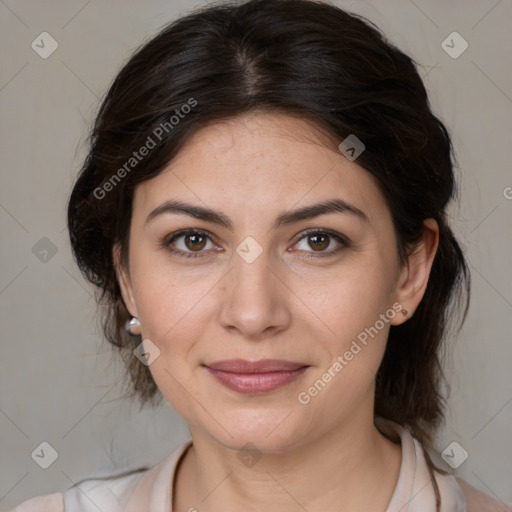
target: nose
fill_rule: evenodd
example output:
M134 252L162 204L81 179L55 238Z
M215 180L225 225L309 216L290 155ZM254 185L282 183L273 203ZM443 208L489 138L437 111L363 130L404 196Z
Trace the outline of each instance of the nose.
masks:
M235 332L247 339L254 340L261 340L285 330L291 323L291 314L289 306L292 294L283 277L279 275L278 265L269 266L268 250L264 250L257 259L249 263L235 253L233 257L233 267L227 276L227 284L222 288L221 308L219 314L220 322L225 329Z

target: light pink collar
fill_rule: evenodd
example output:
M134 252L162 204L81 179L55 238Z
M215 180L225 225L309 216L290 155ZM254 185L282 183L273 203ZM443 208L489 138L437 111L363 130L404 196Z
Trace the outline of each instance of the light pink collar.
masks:
M130 499L123 512L140 512L144 510L148 512L172 512L172 499L173 483L177 467L180 460L192 443L191 440L178 448L166 459L146 472L138 483Z
M379 429L385 434L394 435L401 439L402 455L401 466L398 481L386 512L420 512L435 511L435 496L428 469L421 445L407 430L395 423L378 417L376 423ZM173 483L179 461L193 442L189 441L178 448L167 458L144 474L139 481L123 512L172 512ZM464 497L454 477L450 475L441 475L436 473L436 479L440 490L442 507L440 512L465 512L465 502Z

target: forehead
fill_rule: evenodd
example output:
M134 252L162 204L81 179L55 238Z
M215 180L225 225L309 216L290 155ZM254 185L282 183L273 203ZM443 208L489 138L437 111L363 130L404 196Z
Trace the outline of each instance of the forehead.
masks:
M242 210L246 216L252 212L260 217L266 212L272 212L337 197L354 204L371 218L382 214L382 208L386 209L384 199L373 177L354 161L350 161L338 151L336 142L321 132L308 121L281 114L252 113L214 123L199 130L187 141L178 154L159 175L138 185L135 192L134 213L146 214L152 209L173 197L210 206L223 210L227 208Z

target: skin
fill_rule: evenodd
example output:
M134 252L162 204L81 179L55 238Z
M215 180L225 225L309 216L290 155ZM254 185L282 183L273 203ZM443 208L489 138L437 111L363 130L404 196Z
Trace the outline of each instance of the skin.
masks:
M161 174L140 184L135 190L129 249L129 269L117 265L122 294L129 312L140 319L143 339L150 339L161 352L149 368L164 397L188 423L193 443L178 467L172 509L181 512L194 507L200 512L242 510L267 511L385 511L397 482L401 459L401 447L382 436L374 425L373 411L376 373L384 352L390 325L400 324L413 314L424 293L438 242L438 226L432 218L425 221L424 236L403 267L399 262L391 216L385 200L372 176L356 163L348 160L311 123L281 114L252 113L200 129ZM310 366L298 379L274 391L259 395L240 394L219 384L202 365L229 358L290 360ZM409 312L395 315L306 406L296 399L300 391L307 391L364 330L374 324L396 302ZM276 228L272 227L278 214L331 199L341 199L365 213L366 221L351 213L329 213ZM146 222L148 215L161 204L173 199L222 212L232 223L232 229L183 214L165 213ZM160 243L181 229L195 228L210 232L210 238L177 238L171 246L188 254L203 253L198 259L181 259ZM256 240L263 252L250 264L235 251L248 235ZM332 238L311 240L303 231L314 228L328 229L351 240L347 248ZM262 455L256 464L248 468L238 456L241 448L250 441Z

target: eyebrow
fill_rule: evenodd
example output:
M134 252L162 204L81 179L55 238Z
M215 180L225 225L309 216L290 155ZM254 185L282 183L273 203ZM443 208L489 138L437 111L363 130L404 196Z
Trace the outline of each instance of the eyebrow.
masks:
M369 218L363 211L352 205L340 199L333 199L307 206L299 209L284 212L278 215L273 225L273 229L292 224L326 214L335 213L349 214L359 218L365 222L369 222ZM158 217L165 214L182 214L190 216L194 218L225 227L231 230L234 226L229 217L222 213L214 210L176 200L169 200L152 210L146 219L146 224Z

